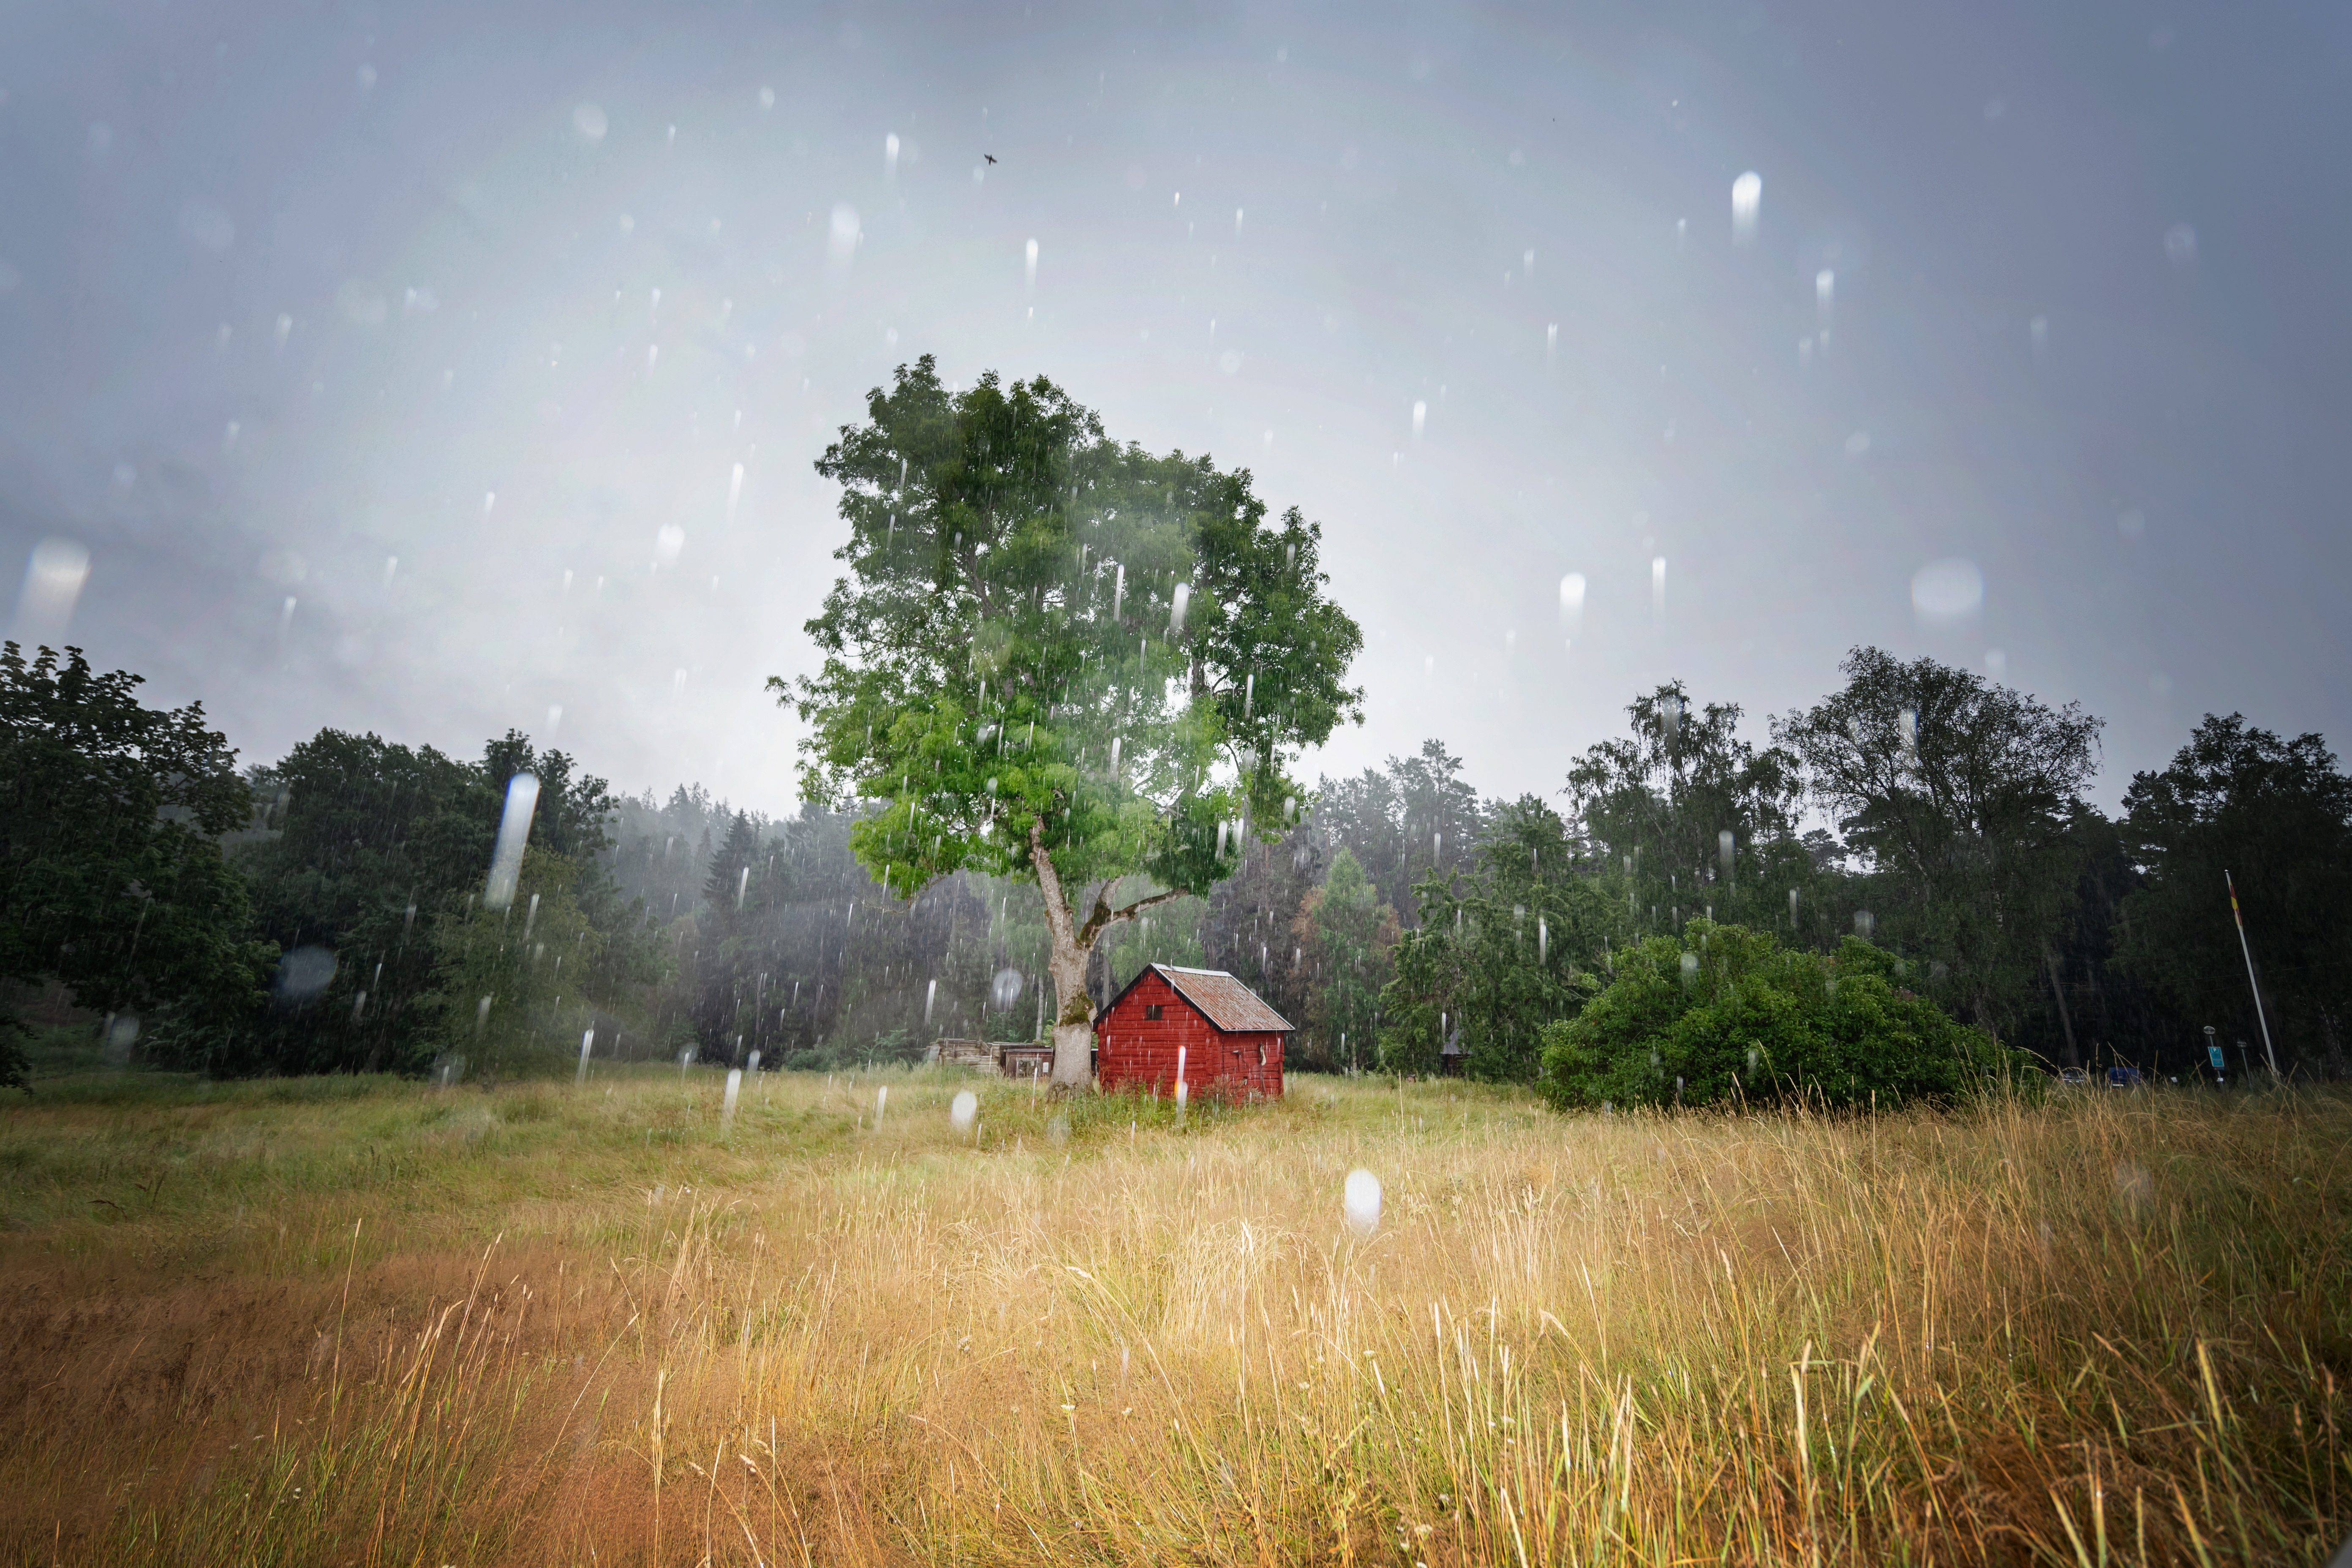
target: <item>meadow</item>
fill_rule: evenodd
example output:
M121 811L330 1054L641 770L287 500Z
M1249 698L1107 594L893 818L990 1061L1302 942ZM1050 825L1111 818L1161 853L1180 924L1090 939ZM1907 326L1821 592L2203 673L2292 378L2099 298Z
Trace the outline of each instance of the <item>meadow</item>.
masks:
M1560 1117L1516 1090L1298 1076L1281 1103L1239 1108L1050 1096L937 1069L756 1077L728 1123L717 1072L619 1067L571 1081L451 1088L355 1077L219 1083L132 1071L47 1078L0 1110L0 1562L304 1564L1323 1563L2323 1563L2352 1524L2345 1384L2352 1376L2352 1102L2333 1094L2087 1094L1872 1117L1710 1113ZM1380 1227L1367 1238L1342 1222L1341 1185L1360 1167L1384 1184ZM950 1128L950 1097L981 1092L976 1132Z

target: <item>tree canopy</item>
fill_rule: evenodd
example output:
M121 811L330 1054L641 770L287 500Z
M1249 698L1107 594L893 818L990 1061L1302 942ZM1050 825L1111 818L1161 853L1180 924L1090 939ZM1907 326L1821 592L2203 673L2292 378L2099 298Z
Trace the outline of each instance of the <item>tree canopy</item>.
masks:
M2082 847L2070 830L2096 763L2100 721L2072 702L2053 710L2031 696L1927 658L1906 662L1879 648L1854 649L1841 665L1847 684L1819 704L1775 721L1774 738L1802 759L1812 795L1832 813L1846 845L1882 875L1883 907L1870 912L1888 935L1948 966L1938 984L1986 1026L2007 1025L2049 957L2048 941L2074 899Z
M14 641L0 647L0 779L7 805L0 813L0 978L24 985L61 983L82 1008L147 1014L149 1026L198 1033L217 1029L258 1002L270 945L245 937L245 886L223 861L218 837L248 823L252 800L224 735L207 728L200 702L173 710L147 707L138 699L139 675L94 671L79 648L40 649L31 660ZM0 1011L0 1085L25 1085L16 1018Z
M1045 378L1006 385L992 372L965 392L950 392L928 355L869 395L866 423L845 428L815 466L844 489L839 508L851 537L835 554L847 568L807 628L824 658L817 674L769 684L809 725L801 782L807 799L876 803L852 834L856 857L901 895L961 868L1036 878L1046 895L1058 1009L1056 1081L1083 1082L1090 1007L1084 998L1084 956L1102 930L1153 900L1211 887L1250 834L1275 832L1302 804L1288 764L1360 710L1361 691L1343 684L1361 632L1324 594L1319 530L1293 509L1271 521L1246 470L1222 472L1206 457L1155 456L1108 439L1098 417ZM1105 895L1117 879L1144 873L1163 890L1119 910Z
M2126 795L2123 836L2132 858L2147 868L2142 885L2125 900L2125 962L2137 974L2162 987L2198 1022L2216 1024L2251 1040L2260 1038L2246 969L2229 905L2229 885L2234 880L2274 1032L2320 1045L2331 1058L2343 1055L2342 1022L2352 1001L2352 931L2342 913L2352 900L2352 783L2318 734L2284 739L2232 715L2206 717L2165 770L2137 773Z

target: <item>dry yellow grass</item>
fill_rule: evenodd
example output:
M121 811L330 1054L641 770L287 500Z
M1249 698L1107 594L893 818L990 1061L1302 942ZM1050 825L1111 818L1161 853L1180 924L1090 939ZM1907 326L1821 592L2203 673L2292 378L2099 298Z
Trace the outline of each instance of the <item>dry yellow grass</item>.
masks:
M74 1083L0 1113L2 1407L0 1548L17 1560L212 1563L2282 1563L2323 1562L2352 1521L2343 1383L2352 1373L2351 1108L2339 1099L2150 1095L1874 1119L1560 1117L1496 1090L1298 1079L1284 1105L1171 1118L1167 1108L985 1088L979 1146L949 1129L952 1077L771 1078L721 1134L716 1078L651 1071L488 1092L347 1080L319 1087ZM1341 1224L1340 1184L1359 1166L1386 1184L1384 1222L1368 1241Z

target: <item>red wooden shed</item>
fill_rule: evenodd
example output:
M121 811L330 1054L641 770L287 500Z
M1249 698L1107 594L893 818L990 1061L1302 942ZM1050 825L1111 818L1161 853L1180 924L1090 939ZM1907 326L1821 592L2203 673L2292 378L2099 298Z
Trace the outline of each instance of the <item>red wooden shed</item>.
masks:
M1278 1097L1283 1093L1283 1055L1291 1026L1244 984L1226 972L1150 963L1096 1018L1097 1084L1106 1091L1142 1086L1156 1095L1173 1095L1181 1047L1188 1096Z

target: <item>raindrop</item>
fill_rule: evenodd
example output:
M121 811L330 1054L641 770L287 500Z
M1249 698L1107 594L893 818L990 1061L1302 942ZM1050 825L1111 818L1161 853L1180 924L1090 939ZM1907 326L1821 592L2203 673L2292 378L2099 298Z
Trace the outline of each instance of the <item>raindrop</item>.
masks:
M726 514L728 521L731 522L736 517L743 485L745 474L744 465L739 462L732 465L729 489Z
M2128 542L2137 542L2143 536L2146 527L2145 514L2137 509L2129 509L2119 513L2116 519L2116 529L2119 536Z
M855 207L845 202L835 205L831 211L828 230L828 253L830 263L836 272L845 270L853 258L862 234L859 216Z
M1865 941L1869 941L1874 932L1874 916L1868 910L1857 910L1853 916L1853 928L1855 935Z
M1654 557L1651 571L1654 618L1662 617L1665 605L1666 561L1664 555Z
M978 1099L973 1091L967 1089L957 1092L950 1104L950 1122L952 1130L960 1135L971 1132L976 1123L978 1112Z
M1834 308L1835 274L1832 269L1823 268L1817 272L1814 279L1818 322L1825 330L1832 324Z
M1173 589L1168 633L1171 638L1181 633L1189 607L1191 590L1188 583L1178 583Z
M896 132L886 134L885 147L886 178L895 178L900 153L901 142Z
M1560 625L1563 635L1571 639L1580 634L1587 587L1586 578L1582 573L1571 572L1563 575L1559 584L1559 610Z
M1740 174L1733 183L1731 197L1735 244L1743 247L1752 244L1756 236L1759 214L1762 182L1759 174L1752 170Z
M656 556L658 563L665 566L674 565L679 558L685 541L685 530L676 525L665 525L657 531L656 540Z
M1026 241L1024 267L1026 286L1033 290L1035 286L1039 251L1039 242L1033 237Z
M2164 250L2175 270L2185 273L2194 268L2199 259L2199 241L2196 230L2185 221L2176 224L2167 230L2163 237Z
M1871 437L1865 432L1855 430L1845 438L1843 448L1848 458L1858 458L1868 451L1871 445Z
M1000 1011L1011 1008L1018 1000L1024 988L1024 978L1019 970L1008 966L998 971L992 978L991 994L993 1005Z
M1349 1228L1360 1238L1368 1239L1377 1231L1381 1217L1382 1190L1379 1178L1369 1171L1360 1168L1350 1173L1345 1180L1343 1190L1343 1214Z
M272 984L273 994L283 1005L299 1006L316 999L327 989L338 968L336 953L322 946L306 945L294 948L279 959Z
M1427 415L1427 405L1425 401L1416 400L1412 406L1412 432L1415 438L1421 437L1424 430Z
M572 121L576 133L583 140L592 144L601 142L608 131L609 125L606 113L599 105L592 101L583 101L576 106L572 112Z
M83 545L55 536L41 540L30 552L10 633L12 639L30 647L60 643L89 575L89 554Z
M530 773L517 773L509 780L484 899L486 909L503 910L509 906L516 892L524 849L540 788L540 780Z
M1915 574L1911 586L1912 602L1918 618L1925 625L1945 626L1958 625L1972 617L1981 608L1985 586L1981 571L1971 562L1963 558L1943 558L1927 563Z

